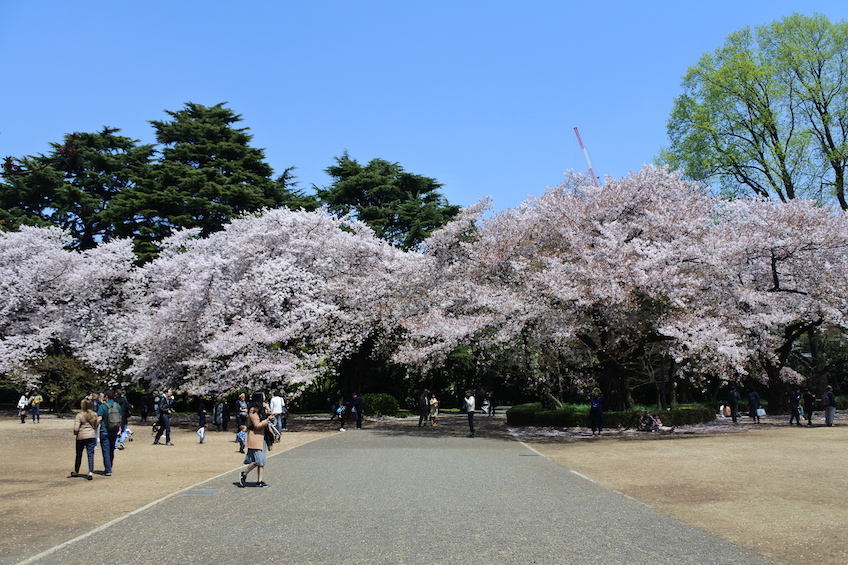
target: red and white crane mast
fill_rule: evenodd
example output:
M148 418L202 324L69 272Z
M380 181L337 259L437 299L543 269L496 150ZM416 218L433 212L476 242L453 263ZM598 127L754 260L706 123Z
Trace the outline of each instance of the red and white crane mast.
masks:
M597 178L594 172L592 164L577 127L573 127L574 131L576 135L578 142L588 166L588 172L594 184L597 188L599 185Z

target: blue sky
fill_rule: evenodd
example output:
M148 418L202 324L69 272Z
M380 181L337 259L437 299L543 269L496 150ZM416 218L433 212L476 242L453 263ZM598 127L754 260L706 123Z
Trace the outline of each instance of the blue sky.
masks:
M62 2L4 1L0 48L4 61L0 94L0 157L43 154L66 133L95 131L109 125L146 144L156 141L148 121L167 119L166 110L180 110L187 101L211 106L222 101L241 116L276 173L295 165L300 188L330 183L323 170L346 150L362 164L376 157L399 163L409 172L437 178L449 202L467 206L490 194L497 210L507 209L560 183L564 170L587 170L572 128L579 127L597 174L621 177L649 162L667 142L665 124L686 69L740 27L765 24L795 12L825 14L833 21L848 19L848 3L843 0L770 1L644 2L541 0L509 1L258 1L173 0Z

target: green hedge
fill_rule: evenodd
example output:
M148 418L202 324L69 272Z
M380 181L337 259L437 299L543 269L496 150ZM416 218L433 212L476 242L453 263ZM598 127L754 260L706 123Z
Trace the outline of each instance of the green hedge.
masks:
M399 411L399 404L397 400L389 394L381 393L369 393L363 395L364 409L365 414L379 416L395 416Z
M552 410L544 409L539 402L514 406L506 412L508 424L514 426L573 427L589 427L588 405L567 405L560 409ZM676 426L696 424L714 421L716 416L715 410L707 406L684 406L676 409L659 412L663 424L667 426ZM637 428L642 411L630 411L618 412L606 411L604 415L604 428Z

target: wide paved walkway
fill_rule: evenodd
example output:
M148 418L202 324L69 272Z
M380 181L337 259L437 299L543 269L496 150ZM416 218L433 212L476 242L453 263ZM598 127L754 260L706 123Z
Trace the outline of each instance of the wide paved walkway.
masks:
M466 438L465 419L448 415L437 428L419 429L413 421L343 432L285 452L271 455L265 477L271 488L236 487L237 472L208 481L39 558L38 564L111 563L214 564L476 564L634 563L649 564L763 564L771 562L655 512L641 503L604 488L549 461L480 418L477 438ZM96 512L97 499L88 501Z

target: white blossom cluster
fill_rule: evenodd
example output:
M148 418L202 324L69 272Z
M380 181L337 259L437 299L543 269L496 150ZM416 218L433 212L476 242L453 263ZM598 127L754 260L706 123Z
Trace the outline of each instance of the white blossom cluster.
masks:
M568 374L577 385L594 371L619 370L651 348L661 347L682 374L798 381L802 377L786 366L787 345L803 328L845 325L848 224L843 212L804 201L720 200L701 187L665 170L649 167L598 189L577 176L512 210L491 214L488 200L470 207L427 241L424 252L404 252L378 239L366 225L318 212L271 210L235 220L222 231L201 239L188 230L165 240L159 259L137 268L128 241L110 242L88 252L68 252L66 235L55 228L28 228L0 234L0 373L25 375L27 364L58 343L118 382L139 381L205 395L241 387L266 388L285 384L301 390L372 338L397 361L419 371L441 363L458 346L472 347L481 359L511 355L532 366L538 379L550 378L551 359L590 369Z

